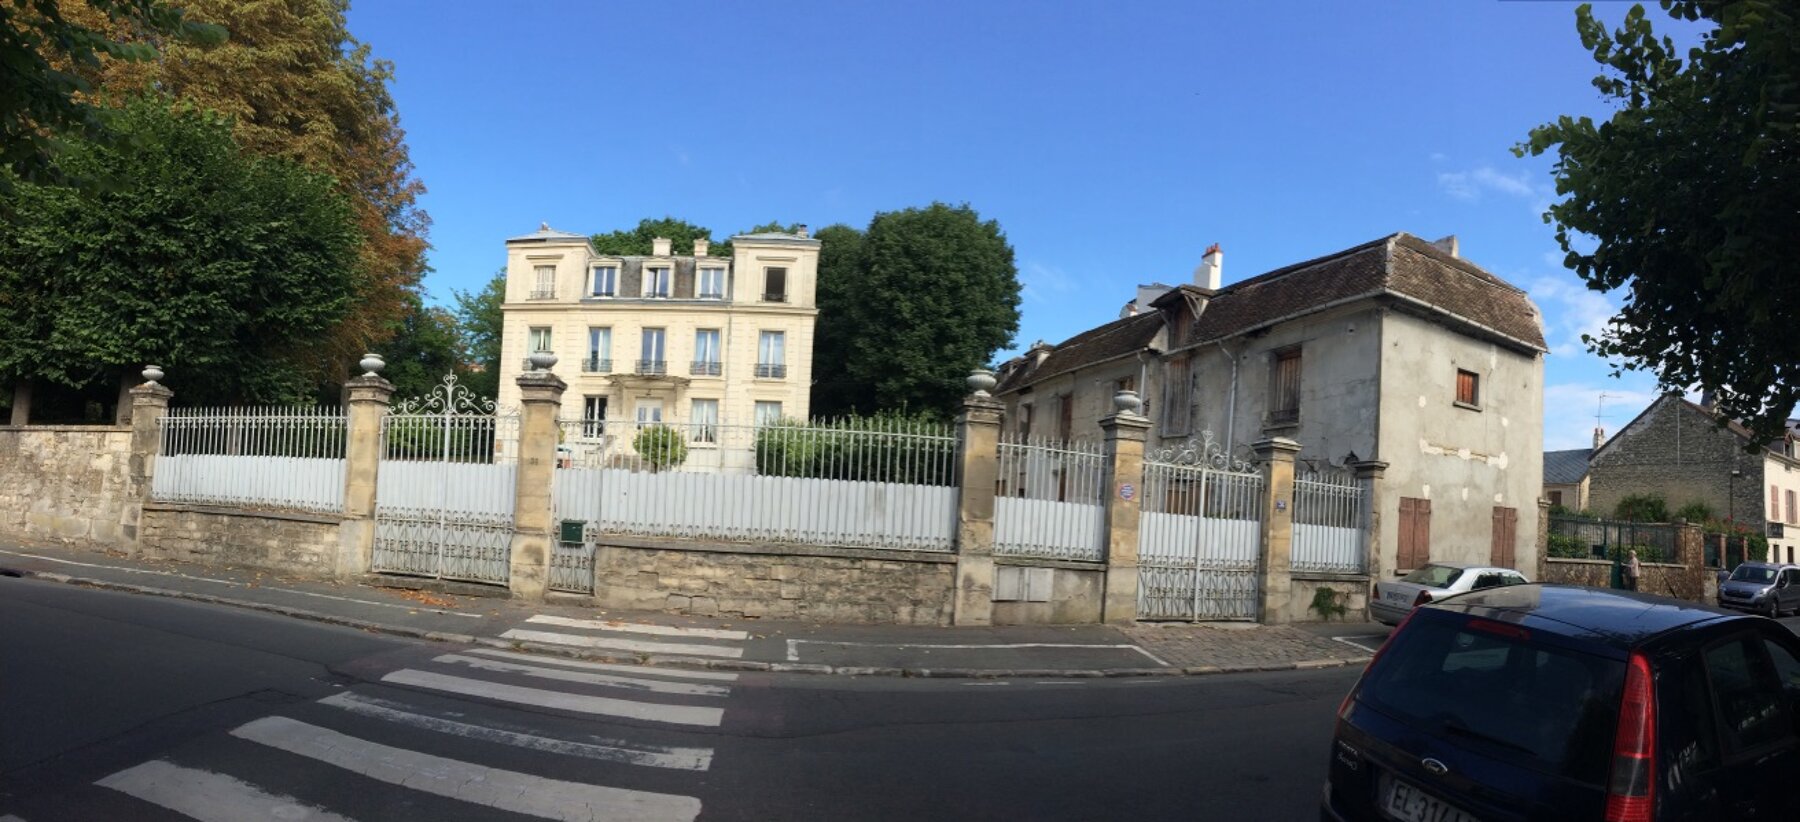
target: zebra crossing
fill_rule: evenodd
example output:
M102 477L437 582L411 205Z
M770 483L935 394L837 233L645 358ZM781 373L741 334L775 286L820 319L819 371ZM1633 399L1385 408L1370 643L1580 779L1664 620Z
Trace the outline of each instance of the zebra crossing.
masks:
M296 703L99 778L89 817L214 820L488 819L506 815L557 820L691 821L701 813L702 800L693 793L713 764L714 748L691 744L695 735L721 726L737 673L628 666L483 648L465 648L429 657L319 699ZM718 642L746 639L742 632L542 617L526 632L557 635L566 644L659 635L665 644L737 651Z
M747 632L738 630L686 627L616 621L580 619L547 615L534 615L525 621L527 625L541 625L573 630L552 631L533 628L515 628L500 634L501 639L539 642L568 647L623 651L639 653L737 659L743 656L744 650L741 645L716 644L721 640L741 643L749 638ZM638 636L655 636L663 639L645 640Z

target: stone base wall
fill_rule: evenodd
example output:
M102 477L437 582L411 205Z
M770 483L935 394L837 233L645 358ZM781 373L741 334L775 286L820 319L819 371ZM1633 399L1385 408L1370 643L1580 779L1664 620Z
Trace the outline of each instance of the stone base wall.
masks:
M1368 596L1371 586L1369 578L1361 575L1337 574L1296 574L1292 576L1291 591L1286 610L1287 622L1359 621L1368 619L1367 610ZM1330 588L1336 595L1336 601L1347 609L1342 616L1328 617L1312 607L1317 590Z
M1051 590L1047 601L1040 602L1020 601L993 601L992 624L999 625L1072 624L1092 624L1102 621L1106 571L1100 569L1076 568L1056 566L1051 569ZM1045 567L1021 560L997 560L997 566Z
M1641 563L1640 592L1693 601L1705 601L1705 571L1697 574L1689 566L1659 563ZM1545 561L1545 573L1542 582L1568 584L1599 588L1610 588L1612 562L1605 560L1550 558Z
M50 540L93 547L117 545L121 538L120 521L129 492L130 428L103 426L0 426L0 538Z
M595 558L596 602L603 607L650 610L699 616L812 620L839 623L947 625L951 619L955 564L953 555L786 546L693 544L647 540L630 544L598 545Z
M339 517L307 514L146 502L140 523L140 551L144 557L201 563L218 567L247 567L320 578L334 576L339 552Z

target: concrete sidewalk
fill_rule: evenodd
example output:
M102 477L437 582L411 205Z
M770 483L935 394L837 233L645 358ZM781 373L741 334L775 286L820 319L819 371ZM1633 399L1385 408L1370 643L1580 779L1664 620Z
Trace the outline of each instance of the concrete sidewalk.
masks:
M723 620L410 590L373 578L358 582L334 582L253 570L131 558L123 555L42 544L22 545L0 545L0 574L241 607L400 636L566 656L611 663L799 673L942 677L1066 677L1169 676L1343 666L1364 663L1387 629L1365 622L1305 626L1205 625L947 627L833 624L764 620Z

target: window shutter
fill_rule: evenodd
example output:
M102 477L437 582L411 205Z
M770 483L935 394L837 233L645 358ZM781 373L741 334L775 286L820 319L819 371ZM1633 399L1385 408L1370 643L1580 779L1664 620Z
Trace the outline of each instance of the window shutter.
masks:
M1396 560L1396 570L1417 567L1413 564L1414 546L1414 536L1413 521L1416 514L1416 500L1412 498L1401 498L1399 506L1398 537L1398 544Z
M1493 566L1510 568L1514 567L1516 556L1516 529L1517 509L1509 507L1494 506L1492 516L1492 541L1490 561Z

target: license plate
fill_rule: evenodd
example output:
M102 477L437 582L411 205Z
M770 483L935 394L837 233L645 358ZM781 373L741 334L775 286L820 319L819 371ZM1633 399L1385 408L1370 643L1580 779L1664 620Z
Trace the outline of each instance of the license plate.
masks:
M1409 602L1410 598L1403 592L1388 592L1384 594L1384 598L1389 601L1404 603Z
M1384 810L1396 819L1405 822L1477 822L1474 817L1409 783L1393 778L1389 783L1386 800L1383 804Z

